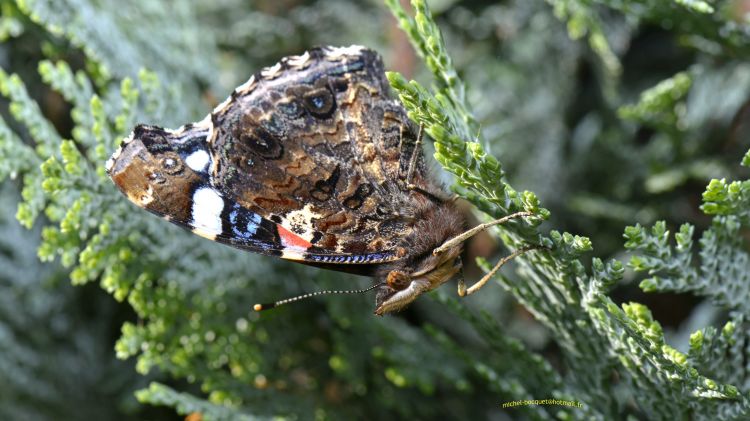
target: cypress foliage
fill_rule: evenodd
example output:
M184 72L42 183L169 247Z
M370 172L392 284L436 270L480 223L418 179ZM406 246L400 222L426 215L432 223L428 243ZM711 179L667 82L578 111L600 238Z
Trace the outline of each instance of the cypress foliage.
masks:
M238 0L220 2L79 0L0 0L0 66L0 180L4 180L0 206L0 379L0 415L8 419L144 417L144 404L167 407L181 415L199 414L206 420L294 417L305 419L487 417L501 412L531 419L745 419L750 417L748 355L750 262L746 235L750 226L750 113L750 26L745 1L509 0L498 4L435 2L433 12L424 0L413 0L410 8L395 0L379 5L342 1L291 2L288 11L261 0L255 9ZM198 238L135 208L120 195L104 173L104 162L137 122L175 126L198 119L256 69L315 44L364 44L382 51L392 65L405 58L387 52L401 38L410 42L422 65L413 75L387 74L395 94L429 136L436 169L457 194L471 203L480 222L525 210L533 215L492 229L489 236L503 246L497 256L531 243L545 247L514 259L478 296L459 300L448 285L420 301L399 317L376 318L369 313L370 297L351 297L309 301L258 316L251 304L315 289L364 284L364 280L244 253ZM694 298L683 315L662 325L653 314L665 314L688 293ZM502 402L543 399L578 401L581 407L534 404L503 409ZM94 283L113 297L90 295ZM488 260L477 258L478 268L489 270ZM112 347L123 362L108 357ZM80 310L90 301L94 312Z

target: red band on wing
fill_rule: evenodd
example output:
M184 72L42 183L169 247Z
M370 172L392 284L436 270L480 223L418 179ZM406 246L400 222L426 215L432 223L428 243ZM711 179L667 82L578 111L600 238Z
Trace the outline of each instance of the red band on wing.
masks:
M277 226L278 232L283 246L286 247L299 248L306 249L310 248L312 244L296 234L288 230L279 224Z

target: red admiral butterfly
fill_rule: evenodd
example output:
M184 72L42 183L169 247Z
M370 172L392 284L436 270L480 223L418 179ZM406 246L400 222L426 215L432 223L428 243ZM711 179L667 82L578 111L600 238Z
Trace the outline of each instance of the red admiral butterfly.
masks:
M453 203L427 175L420 147L421 129L409 120L403 105L388 96L389 89L380 56L362 46L315 48L299 56L288 57L252 76L202 121L171 130L139 124L106 164L107 173L123 193L137 205L199 235L238 248L329 269L370 276L379 281L375 313L380 315L403 308L423 293L439 286L461 271L462 242L482 226L461 236L465 222Z

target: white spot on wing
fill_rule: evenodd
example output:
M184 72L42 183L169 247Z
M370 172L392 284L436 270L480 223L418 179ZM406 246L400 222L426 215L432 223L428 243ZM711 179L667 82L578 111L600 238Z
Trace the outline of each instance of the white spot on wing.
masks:
M131 142L133 140L134 136L134 132L131 131L130 135L124 139L123 138L122 144L127 144Z
M236 88L236 91L240 93L245 93L253 89L255 84L256 84L255 75L253 75L244 83Z
M297 56L290 56L287 62L290 66L298 68L302 68L308 64L311 58L309 52L305 52L304 54Z
M210 158L207 152L203 149L199 149L194 152L188 156L185 160L186 164L192 169L197 172L205 172L206 168L209 164Z
M206 128L210 130L213 130L213 125L210 114L207 114L201 121L194 123L194 127L199 128Z
M193 196L192 211L192 219L191 223L194 233L212 239L217 235L222 233L221 213L224 207L224 201L220 194L213 188L205 187L201 187L195 191Z
M365 48L365 47L358 45L353 45L346 47L328 47L325 49L326 57L329 59L337 60L345 56L353 56L360 55Z
M231 97L227 97L223 102L219 104L213 109L212 113L219 113L231 103Z
M312 204L308 203L305 207L299 210L289 212L285 217L282 226L296 234L305 240L311 242L313 238L314 230L312 219L321 217L320 215L312 211Z
M212 143L214 131L213 122L211 118L211 114L207 114L201 121L195 123L193 127L200 128L204 128L208 130L206 137L206 143Z
M276 63L276 64L270 67L265 68L261 70L261 77L265 79L272 79L276 77L280 74L282 70L282 66L281 63Z

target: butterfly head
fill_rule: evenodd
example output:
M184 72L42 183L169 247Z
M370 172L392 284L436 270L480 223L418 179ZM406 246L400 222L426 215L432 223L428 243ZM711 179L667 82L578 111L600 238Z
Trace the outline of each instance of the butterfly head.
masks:
M415 300L422 294L435 289L451 279L462 270L462 262L460 257L461 247L457 246L437 256L430 255L422 261L422 265L410 274L400 270L392 270L386 277L386 284L379 291L376 297L376 307L375 314L380 315L401 310Z
M417 212L418 221L412 234L404 240L401 250L404 257L393 264L385 267L380 276L386 284L380 288L376 297L376 307L375 314L380 315L401 310L422 294L437 288L461 272L462 268L461 254L464 246L459 243L437 254L432 253L436 248L462 231L464 223L462 216L451 203L447 202L437 205L432 204Z

